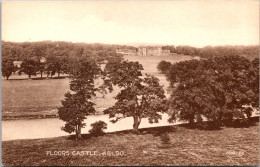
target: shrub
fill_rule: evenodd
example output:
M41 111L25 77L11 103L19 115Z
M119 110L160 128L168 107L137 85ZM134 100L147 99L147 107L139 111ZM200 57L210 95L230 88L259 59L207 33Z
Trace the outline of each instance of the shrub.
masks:
M89 133L93 136L99 136L105 133L104 132L104 131L102 130L107 129L107 124L105 122L101 121L98 121L92 124L91 125L92 129L89 130Z
M170 142L170 138L168 134L169 133L164 133L160 135L161 141L163 146L164 145L168 145L172 142Z
M168 71L171 65L171 63L163 60L157 65L157 69L162 73L165 74L167 71L167 69Z

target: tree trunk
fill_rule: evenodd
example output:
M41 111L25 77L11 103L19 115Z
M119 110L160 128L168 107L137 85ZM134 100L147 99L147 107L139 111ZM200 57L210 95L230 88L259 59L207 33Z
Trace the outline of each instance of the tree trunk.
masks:
M78 140L78 125L76 125L76 137L75 135L76 138L74 139Z
M82 139L81 132L81 127L78 127L78 138L77 136L78 140L80 140Z
M8 81L9 77L9 76L6 77Z
M31 75L29 75L29 80L31 77Z
M139 133L139 130L138 129L141 122L141 118L140 118L137 116L132 117L134 118L134 122L133 127L134 133Z
M60 72L58 72L58 79L60 76Z
M42 73L44 72L41 72L41 79L42 77Z
M194 124L194 115L192 115L189 120L189 124L192 125Z
M81 129L82 123L80 120L79 123L76 128L76 140L81 140L82 138L81 133Z
M76 70L74 66L72 70L72 75L75 76L76 71L74 70Z

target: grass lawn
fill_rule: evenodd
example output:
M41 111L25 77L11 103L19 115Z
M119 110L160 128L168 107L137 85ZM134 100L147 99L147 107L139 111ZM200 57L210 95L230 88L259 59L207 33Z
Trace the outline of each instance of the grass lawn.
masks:
M110 165L233 165L246 165L255 166L259 164L259 122L248 128L235 128L225 127L220 130L207 131L207 130L190 129L185 125L145 129L138 135L130 133L129 131L106 134L104 136L94 137L85 136L85 139L78 141L71 140L69 136L55 138L28 140L19 140L2 142L2 163L6 166L35 166L39 165L46 166L58 165L65 166L75 166L82 165L86 166L93 165L101 166ZM170 144L162 148L160 135L163 131L168 132L170 139ZM58 155L56 151L64 151L62 155ZM117 156L117 151L122 151L120 156ZM107 154L100 155L107 150ZM79 151L85 151L81 155ZM109 151L113 152L113 155L109 154ZM90 154L86 151L92 151Z
M54 79L32 80L23 79L13 80L2 80L2 120L19 119L25 119L32 118L30 119L41 118L49 118L58 116L57 111L57 107L61 106L61 101L64 97L64 94L69 91L69 86L70 78L63 78L61 79ZM116 91L109 94L104 98L97 98L93 100L96 102L96 107L97 111L101 113L102 107L108 107L112 105L116 101L111 97L115 96Z
M146 73L148 73L157 76L159 75L160 77L159 71L157 71L157 66L159 63L159 62L163 60L168 61L172 63L174 63L187 60L191 60L193 58L189 56L180 55L164 56L139 56L125 55L124 58L126 60L133 61L137 61L141 64L142 64L144 69L143 72Z
M36 80L20 79L22 80L8 80L2 79L2 118L5 119L12 118L29 117L33 117L39 115L39 112L46 115L51 114L57 114L53 110L58 106L60 106L60 100L64 97L64 93L69 90L69 78L62 79Z

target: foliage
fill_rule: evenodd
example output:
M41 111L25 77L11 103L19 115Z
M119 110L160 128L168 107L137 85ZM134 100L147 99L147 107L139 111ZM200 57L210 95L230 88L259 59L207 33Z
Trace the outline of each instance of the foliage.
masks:
M168 134L169 133L162 133L160 136L161 141L163 145L169 145L171 143L170 138Z
M254 58L258 58L259 54L259 45L255 45L257 46L217 46L211 47L213 46L208 46L201 48L197 48L189 46L163 46L163 49L167 49L170 50L171 53L182 54L192 56L199 56L203 58L210 58L226 56L231 56L236 55L243 56L250 60L253 60Z
M21 75L23 73L27 74L30 79L32 75L35 75L36 77L38 69L39 61L38 61L34 59L27 59L25 60L21 63L21 64L18 74Z
M12 60L8 59L3 59L2 62L2 76L6 78L8 81L9 77L13 74L12 73L17 71L18 69L18 67L14 65Z
M44 62L39 62L38 66L37 67L38 74L39 72L41 76L41 79L44 72L46 69L46 63Z
M105 133L104 132L104 131L102 130L107 129L107 124L105 122L101 121L98 121L92 124L91 125L92 129L89 130L89 133L94 136L99 136Z
M61 119L66 122L65 126L61 129L69 133L76 132L76 139L81 139L81 128L85 126L83 122L87 115L95 114L96 112L94 106L93 108L94 104L91 100L95 95L96 88L94 86L94 81L95 75L97 75L99 71L96 64L92 62L83 61L77 66L77 70L70 84L70 90L74 92L73 94L69 92L65 94L65 98L62 102L62 107L58 108L58 112L60 119Z
M47 61L44 63L39 63L37 69L37 73L43 74L44 72L48 74L46 75L51 77L57 73L59 77L60 73L66 73L72 76L78 64L83 60L92 61L98 63L96 64L101 64L111 60L122 59L122 55L115 53L116 48L127 47L125 46L116 45L94 44L75 43L65 42L53 42L49 41L35 42L25 42L21 43L13 42L8 42L2 41L2 59L10 59L18 61L25 61L28 59L33 59L38 61L42 58L46 58Z
M225 56L223 57L217 57L213 59L203 60L193 60L181 62L172 65L167 75L167 78L170 82L171 91L170 106L171 110L170 114L171 116L170 121L178 119L193 123L194 121L201 122L205 118L216 123L213 124L219 126L221 121L226 120L231 121L233 118L238 119L245 119L251 117L252 107L244 107L247 105L251 105L255 107L259 105L259 96L256 85L259 85L258 74L258 70L255 65L246 58L238 56Z
M171 64L172 63L163 60L157 65L157 69L164 74L165 74L168 69L170 68Z
M64 61L60 61L62 60L58 57L47 57L46 60L47 60L46 65L47 75L50 75L52 78L53 74L54 76L57 71L58 74L58 78L59 76L62 71L62 62Z
M250 83L250 87L251 87L253 92L259 92L259 58L255 58L252 62L252 66L249 69L250 79L249 77ZM252 96L252 106L256 108L259 107L259 96Z
M141 122L142 118L149 118L149 122L152 123L156 122L156 124L161 117L159 113L163 113L167 110L167 106L163 88L159 84L159 79L151 75L147 75L143 76L141 72L143 69L142 65L137 62L132 62L125 61L121 62L112 62L107 64L105 68L105 74L109 79L106 83L109 89L113 89L113 84L118 86L122 89L115 98L117 101L115 105L105 110L104 113L108 114L112 117L116 117L115 122L122 118L131 116L134 120L133 128L135 132L138 132L138 128Z
M38 69L37 73L43 74L45 72L52 77L53 75L63 73L69 74L71 76L74 72L76 67L80 60L84 60L93 61L99 64L105 63L107 60L108 62L115 61L122 61L123 58L122 55L115 53L116 48L134 48L134 47L118 45L94 44L75 43L58 41L60 42L43 41L39 42L8 42L2 41L2 59L10 59L18 61L24 61L28 59L32 59L39 60L43 57L49 60L47 60L46 64L38 64ZM188 55L193 56L199 56L203 58L210 58L223 56L227 56L238 55L243 56L251 60L258 57L259 51L259 46L219 46L213 47L209 46L202 48L198 48L187 46L163 46L163 49L169 49L173 53Z
M88 57L96 61L101 60L99 61L105 60L109 57L116 57L118 58L123 57L118 54L115 53L116 48L123 48L127 46L114 45L98 44L88 44L80 43L62 42L63 41L55 42L50 41L32 42L24 42L20 43L16 42L10 42L2 41L2 57L9 58L14 59L12 60L22 61L26 59L28 59L32 57L37 57L35 58L40 59L42 57L57 57L84 58Z
M2 57L9 58L16 60L22 61L29 58L34 57L40 58L41 57L56 56L69 58L69 57L74 59L76 57L80 58L84 57L84 58L88 57L93 60L102 62L103 60L107 60L112 57L120 58L121 60L122 56L114 52L118 48L135 48L130 46L115 45L97 44L99 43L93 44L75 43L59 41L59 42L46 41L36 42L22 42L24 43L10 42L2 41ZM259 56L259 46L213 46L208 46L201 48L197 48L189 46L185 46L163 46L162 49L168 49L172 53L182 54L192 56L199 56L203 58L210 58L222 56L227 56L238 55L243 56L251 60Z

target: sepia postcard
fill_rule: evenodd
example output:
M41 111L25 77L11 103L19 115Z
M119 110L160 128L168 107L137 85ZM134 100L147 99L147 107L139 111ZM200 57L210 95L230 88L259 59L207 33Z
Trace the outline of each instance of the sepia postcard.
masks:
M255 0L213 0L130 1L10 1L1 1L1 162L3 166L259 166L259 1Z

